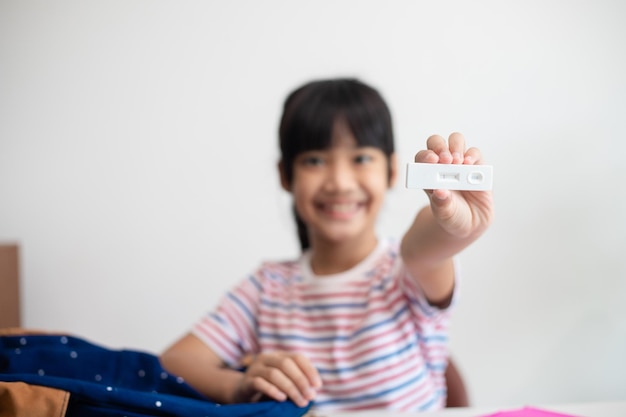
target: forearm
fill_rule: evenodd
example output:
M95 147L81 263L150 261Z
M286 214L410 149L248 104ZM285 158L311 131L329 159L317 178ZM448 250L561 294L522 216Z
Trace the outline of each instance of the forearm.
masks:
M427 206L420 210L413 223L402 239L401 246L401 255L406 266L411 275L415 278L429 301L436 305L446 301L450 296L454 287L454 272L453 257L478 238L481 233L475 232L466 236L456 236L451 234L443 228L435 218L430 207Z
M436 268L461 251L472 243L483 233L483 229L476 229L466 235L456 235L452 234L442 227L434 216L430 206L425 206L420 210L411 226L405 234L401 243L401 250L403 258L406 264L416 271L426 272Z
M243 376L241 372L224 367L213 367L201 368L197 363L191 364L188 359L182 360L171 359L164 362L163 366L169 372L183 377L185 381L196 390L217 403L229 404L235 402L235 395L236 387Z
M192 335L188 335L172 346L160 356L161 365L169 372L182 378L192 387L215 402L222 403L236 403L235 392L243 377L242 373L225 366L218 357L199 340Z

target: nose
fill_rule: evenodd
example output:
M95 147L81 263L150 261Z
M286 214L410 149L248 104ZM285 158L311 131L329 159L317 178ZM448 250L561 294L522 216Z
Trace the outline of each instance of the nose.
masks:
M344 192L352 190L356 184L356 177L353 167L346 161L339 160L341 161L336 161L330 164L325 180L324 187L326 192Z

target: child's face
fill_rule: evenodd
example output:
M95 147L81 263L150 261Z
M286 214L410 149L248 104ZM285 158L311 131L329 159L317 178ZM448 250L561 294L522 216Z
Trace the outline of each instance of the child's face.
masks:
M309 151L299 154L294 161L292 184L287 184L283 180L283 187L292 193L296 210L308 228L310 239L313 246L324 242L332 244L370 242L375 236L375 222L382 205L386 192L395 180L396 174L395 158L391 157L391 169L389 170L387 158L380 149L373 147L357 147L356 139L347 125L341 121L334 123L330 149Z

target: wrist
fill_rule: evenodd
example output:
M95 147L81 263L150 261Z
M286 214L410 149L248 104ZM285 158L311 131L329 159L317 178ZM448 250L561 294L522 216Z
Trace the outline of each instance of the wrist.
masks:
M229 383L223 385L225 389L224 396L229 404L233 404L246 402L246 398L244 398L244 386L245 372L238 370L229 370Z

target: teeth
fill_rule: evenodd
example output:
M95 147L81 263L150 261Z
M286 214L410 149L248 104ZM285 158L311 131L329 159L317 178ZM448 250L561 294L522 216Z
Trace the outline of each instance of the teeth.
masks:
M328 205L328 207L330 211L344 213L353 211L355 207L355 204L352 204L345 203L341 204L332 204Z

